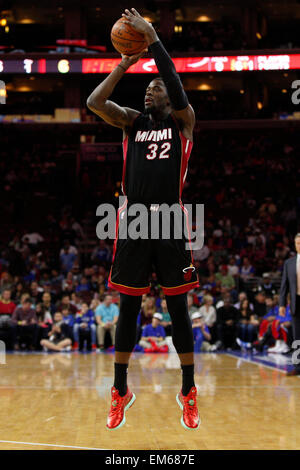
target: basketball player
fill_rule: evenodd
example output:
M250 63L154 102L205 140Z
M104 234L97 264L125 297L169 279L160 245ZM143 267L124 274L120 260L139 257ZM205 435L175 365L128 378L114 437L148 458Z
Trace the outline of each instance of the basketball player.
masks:
M143 53L128 57L124 54L120 63L100 85L92 92L87 101L87 107L110 124L123 129L123 193L128 198L123 207L119 209L117 226L122 224L124 214L133 202L144 203L149 210L155 205L181 203L180 199L192 145L195 117L173 63L151 24L142 18L134 8L122 15L131 27L144 35L155 60L160 76L150 82L146 90L144 114L125 106L121 107L108 99L116 85L130 66L139 60ZM125 423L125 411L135 402L135 396L127 387L127 371L130 355L135 345L137 316L140 310L142 295L149 292L149 276L153 264L165 295L172 322L172 334L173 342L180 359L182 371L182 387L176 398L179 405L183 412L181 423L186 429L198 429L200 422L196 399L197 391L194 381L194 348L192 327L187 308L187 291L198 286L197 274L192 264L191 252L185 249L186 242L184 238L167 240L161 238L157 239L115 239L113 262L109 278L109 285L120 292L120 312L116 329L115 348L115 376L114 385L111 390L112 398L107 424L108 429L117 429Z

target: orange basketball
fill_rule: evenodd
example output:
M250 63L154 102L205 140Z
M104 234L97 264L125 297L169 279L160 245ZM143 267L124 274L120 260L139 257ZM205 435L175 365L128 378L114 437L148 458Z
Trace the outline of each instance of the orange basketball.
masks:
M114 47L118 52L127 55L133 55L138 53L147 48L147 43L145 39L144 35L134 30L130 25L125 23L126 19L122 17L113 25L111 32L111 40Z

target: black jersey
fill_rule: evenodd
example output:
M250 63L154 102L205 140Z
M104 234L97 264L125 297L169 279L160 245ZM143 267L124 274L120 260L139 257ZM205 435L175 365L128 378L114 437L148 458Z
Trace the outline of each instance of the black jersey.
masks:
M122 182L123 192L127 197L129 201L144 203L167 203L171 204L180 201L183 185L186 177L188 161L191 151L193 145L191 141L182 135L174 118L169 114L166 119L156 122L152 121L149 116L141 113L137 116L129 133L123 141L123 175Z

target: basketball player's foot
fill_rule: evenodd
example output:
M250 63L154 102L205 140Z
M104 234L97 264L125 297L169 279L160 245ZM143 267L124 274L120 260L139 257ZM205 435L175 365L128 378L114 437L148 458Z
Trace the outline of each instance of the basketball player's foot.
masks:
M181 422L182 426L186 429L198 429L201 421L200 418L197 406L197 391L196 387L192 387L188 395L184 396L181 391L176 397L177 402L180 407L183 411L183 414L181 418Z
M135 394L133 393L127 387L127 392L125 396L121 397L118 391L115 387L112 387L111 392L112 399L111 402L111 406L108 417L107 422L107 426L106 424L107 429L112 430L117 429L124 425L126 421L125 415L125 411L127 411L133 404L136 398Z

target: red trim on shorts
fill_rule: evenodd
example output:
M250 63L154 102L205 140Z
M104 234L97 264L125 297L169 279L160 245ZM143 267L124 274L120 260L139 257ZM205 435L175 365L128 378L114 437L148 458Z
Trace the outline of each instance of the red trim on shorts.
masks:
M116 221L116 225L115 238L113 247L113 251L112 264L114 261L116 251L116 247L118 238L119 222L120 215L122 211L126 208L128 200L126 199L122 206L118 209Z
M123 162L122 181L122 190L124 195L126 195L125 188L125 181L126 169L126 165L128 146L128 135L126 135L125 139L124 139L122 144L123 146Z
M181 143L181 160L180 177L180 181L179 196L181 199L181 196L187 172L188 163L193 145L193 142L192 142L188 139L180 132L179 132Z
M111 270L110 273L108 281L108 286L122 293L135 296L139 296L150 292L150 286L142 288L135 288L118 284L115 283L111 281Z
M189 291L194 288L199 287L199 283L198 280L191 283L175 287L167 287L161 286L165 295L176 295L188 292Z

